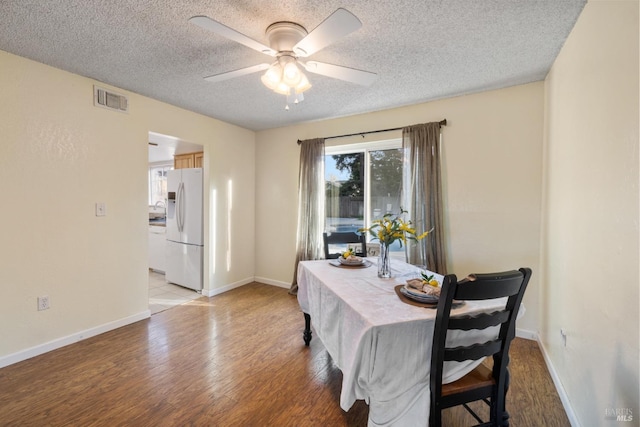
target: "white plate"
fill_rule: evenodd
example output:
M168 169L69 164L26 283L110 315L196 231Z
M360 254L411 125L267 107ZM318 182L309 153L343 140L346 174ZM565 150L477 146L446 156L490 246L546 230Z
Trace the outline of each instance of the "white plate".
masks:
M404 289L407 293L416 298L418 298L423 301L436 302L439 300L439 296L437 295L428 294L426 293L413 288L411 288L406 285L400 289Z
M422 292L421 295L418 290L411 289L410 292L406 285L400 288L400 293L406 297L414 301L427 304L437 304L439 300L439 297L431 295L428 295ZM464 304L464 301L456 300L452 300L452 308L457 308ZM415 293L411 292L411 291L415 291Z
M413 300L421 303L436 304L437 304L439 299L436 297L431 296L423 293L422 296L409 292L407 288L405 287L401 287L400 292L406 297Z
M354 268L354 269L370 267L372 265L373 265L371 261L365 260L364 259L362 263L354 264L343 264L338 261L338 259L329 259L329 264L336 267L347 268Z
M350 260L340 257L339 256L338 260L341 264L348 265L360 265L364 263L364 259L360 258L359 258L355 260Z

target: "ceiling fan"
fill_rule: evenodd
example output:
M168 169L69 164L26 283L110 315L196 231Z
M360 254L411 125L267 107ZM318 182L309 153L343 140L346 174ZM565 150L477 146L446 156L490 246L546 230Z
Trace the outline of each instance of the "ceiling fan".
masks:
M357 17L345 9L339 8L309 33L301 25L291 22L277 22L268 26L266 30L269 46L263 44L206 16L195 16L189 19L189 22L260 52L276 58L275 62L260 64L214 75L204 78L210 82L219 82L245 75L266 70L261 79L264 85L276 92L287 96L287 102L298 103L304 99L303 92L309 89L311 85L300 67L311 73L318 74L369 87L377 77L376 73L315 61L302 62L299 58L306 58L341 38L360 28L362 24Z

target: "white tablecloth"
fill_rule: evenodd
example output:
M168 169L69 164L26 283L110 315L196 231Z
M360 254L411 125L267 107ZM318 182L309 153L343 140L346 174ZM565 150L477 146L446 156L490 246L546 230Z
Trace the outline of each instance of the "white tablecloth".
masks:
M394 277L390 279L377 278L376 258L366 258L374 263L369 268L335 267L325 260L300 262L298 272L298 301L303 312L310 315L315 338L319 338L343 374L340 404L343 410L348 411L357 399L364 399L369 405L369 426L402 426L413 427L427 424L429 413L429 383L430 357L436 309L407 305L395 295L394 286L405 283L408 278L419 277L419 269L398 260L392 260L391 264ZM497 329L481 333L477 331L464 332L448 337L448 341L460 346L495 338ZM460 363L454 362L445 365L444 383L457 380L478 365L480 361ZM453 311L453 315L493 310L504 306L505 299L488 302L468 302Z

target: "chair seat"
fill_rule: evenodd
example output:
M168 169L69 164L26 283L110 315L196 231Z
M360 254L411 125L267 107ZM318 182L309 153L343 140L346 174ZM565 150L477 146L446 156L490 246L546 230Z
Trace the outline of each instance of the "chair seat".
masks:
M465 393L479 388L490 387L496 384L492 374L492 370L482 363L480 365L463 377L458 380L451 383L445 384L442 385L442 391L441 395L444 397L456 394Z

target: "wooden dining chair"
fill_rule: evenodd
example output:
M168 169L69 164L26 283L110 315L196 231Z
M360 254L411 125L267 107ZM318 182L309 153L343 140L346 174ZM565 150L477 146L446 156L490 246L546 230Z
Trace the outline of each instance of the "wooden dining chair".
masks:
M346 245L352 243L359 243L361 246L361 250L356 250L356 255L358 256L365 257L367 252L366 247L366 237L364 233L360 234L353 232L335 232L329 233L325 232L323 235L325 258L328 259L337 259L340 255L340 253L330 253L329 245L336 244Z
M462 404L482 426L509 426L509 415L506 410L505 399L509 384L508 355L510 344L515 335L516 319L524 293L532 272L530 268L521 268L517 270L497 273L471 275L459 282L454 274L445 276L437 309L431 358L430 384L431 400L429 426L441 426L441 410ZM499 326L497 337L484 343L450 348L446 347L447 330L479 330ZM507 297L504 309L488 313L464 316L451 316L451 311L454 300L465 301L484 300ZM482 364L457 381L447 384L442 384L444 361L456 361L479 360L488 356L493 356L493 369ZM486 424L466 403L482 400L489 405L490 420Z

